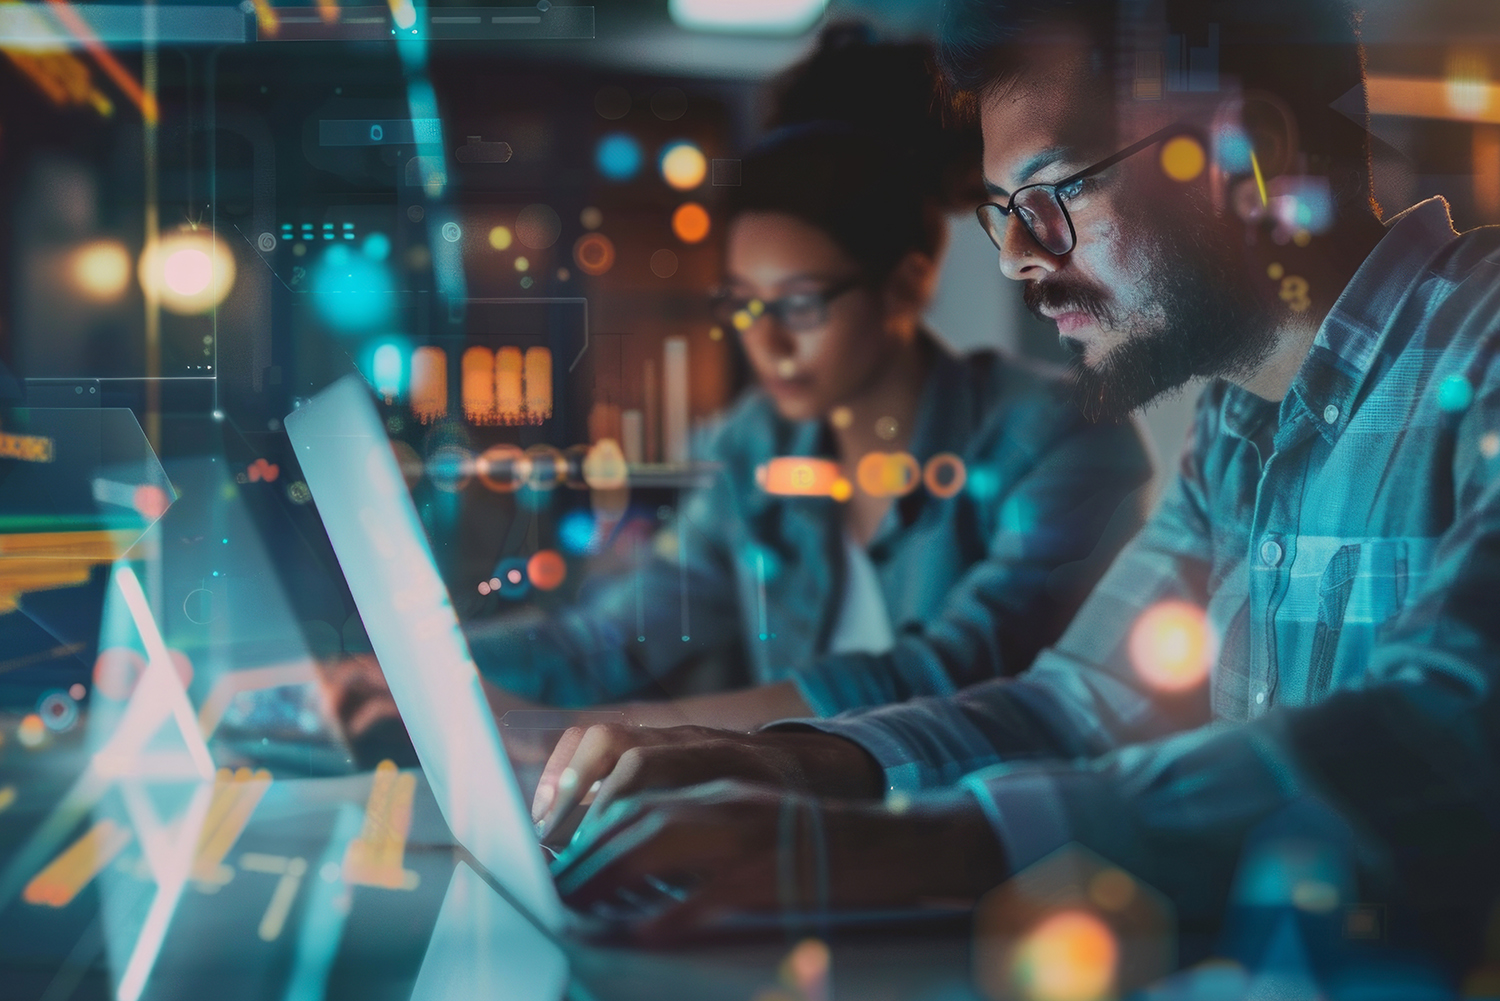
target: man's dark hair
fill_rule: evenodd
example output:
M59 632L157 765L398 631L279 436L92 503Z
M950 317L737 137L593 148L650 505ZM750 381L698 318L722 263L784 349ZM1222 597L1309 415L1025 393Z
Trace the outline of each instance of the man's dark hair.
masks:
M1215 90L1222 81L1235 81L1243 91L1271 94L1293 113L1307 171L1329 177L1339 203L1373 205L1364 80L1364 53L1358 35L1360 15L1347 0L944 0L938 59L957 106L974 111L984 91L1015 76L1022 65L1021 54L1062 29L1084 37L1099 81L1123 96L1140 98L1180 90ZM1277 173L1301 172L1293 160L1280 165Z

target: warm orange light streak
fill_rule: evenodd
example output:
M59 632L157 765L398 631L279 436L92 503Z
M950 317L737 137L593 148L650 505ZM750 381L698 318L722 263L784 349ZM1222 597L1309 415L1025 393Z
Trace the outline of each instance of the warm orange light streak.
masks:
M149 124L155 124L159 118L159 109L154 95L146 92L132 74L116 60L78 13L74 10L66 0L48 0L57 18L93 57L101 69L140 110L143 118Z
M271 783L271 774L264 769L253 773L246 767L233 772L226 768L217 772L212 799L199 837L190 878L209 883L228 882L229 873L222 864L225 857L233 847Z
M335 24L339 22L341 12L339 3L335 0L316 0L319 14L325 24Z
M252 0L256 16L258 32L269 37L275 37L279 32L280 20L274 8L269 4L268 0Z
M523 385L523 357L518 347L501 347L495 355L495 374L496 406L501 423L513 424L521 422L524 404Z
M425 346L416 348L411 357L411 410L421 424L430 424L446 416L448 411L448 383L446 354L441 348Z
M767 494L784 496L830 496L835 483L841 478L839 466L830 460L809 457L784 456L771 459L765 466L757 470L757 481Z
M59 908L66 906L132 839L131 832L106 819L100 821L76 842L60 854L27 884L23 892L23 899L28 903Z
M414 773L401 773L393 761L386 760L377 765L367 803L364 822L360 835L349 843L343 862L343 879L349 884L395 889L413 889L417 884L418 874L403 869L404 849L410 827L416 780Z
M490 350L478 345L465 350L461 359L461 394L464 416L471 423L484 425L497 423L496 398L495 360Z
M531 347L525 353L523 368L525 376L524 385L524 407L527 423L539 423L552 417L553 409L552 382L552 358L550 349L543 347Z

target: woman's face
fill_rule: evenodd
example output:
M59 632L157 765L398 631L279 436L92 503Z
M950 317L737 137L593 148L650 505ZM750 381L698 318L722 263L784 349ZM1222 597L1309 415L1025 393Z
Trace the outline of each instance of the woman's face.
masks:
M727 290L732 300L745 304L734 325L760 383L784 418L794 421L820 419L836 407L850 402L873 384L913 332L914 324L893 322L880 290L867 287L856 263L823 231L790 215L778 213L743 213L733 220L726 239ZM814 296L845 288L827 302L826 315L820 317ZM771 307L790 296L790 322Z

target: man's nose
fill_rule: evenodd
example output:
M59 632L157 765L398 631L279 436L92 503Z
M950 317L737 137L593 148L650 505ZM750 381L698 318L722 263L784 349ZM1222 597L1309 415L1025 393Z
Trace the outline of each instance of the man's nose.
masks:
M1061 265L1063 255L1054 255L1045 250L1028 231L1015 212L1007 218L999 253L1000 269L1005 276L1016 281L1038 280L1057 271Z

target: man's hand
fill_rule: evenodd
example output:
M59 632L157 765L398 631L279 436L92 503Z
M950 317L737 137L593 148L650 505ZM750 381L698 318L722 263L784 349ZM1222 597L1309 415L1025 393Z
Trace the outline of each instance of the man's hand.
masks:
M822 733L783 732L747 734L689 726L662 729L623 725L599 725L568 730L558 743L541 776L531 811L541 837L550 838L599 783L589 815L597 818L617 799L647 790L680 788L727 778L759 783L789 791L844 798L879 797L884 786L879 766L857 744Z
M1007 875L1001 847L973 799L961 792L910 801L900 811L879 803L822 800L729 781L720 781L677 793L652 793L617 802L560 856L553 870L560 891L569 904L581 909L621 903L635 896L661 899L661 886L686 887L680 899L631 930L645 944L667 944L711 928L718 918L742 913L810 915L825 911L913 908L935 903L971 905Z

